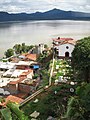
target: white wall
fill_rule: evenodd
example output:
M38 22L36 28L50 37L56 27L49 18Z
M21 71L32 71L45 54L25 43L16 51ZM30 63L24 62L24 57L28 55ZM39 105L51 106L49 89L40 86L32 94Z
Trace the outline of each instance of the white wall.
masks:
M28 78L32 79L33 75L33 70L31 73L27 75L27 79Z
M42 53L44 50L44 44L40 44L38 47L38 54Z
M69 52L69 57L71 57L71 54L74 48L74 45L70 44L63 44L59 46L58 47L59 51L58 56L63 56L64 57L65 56L65 52ZM68 45L69 48L68 49L66 48Z

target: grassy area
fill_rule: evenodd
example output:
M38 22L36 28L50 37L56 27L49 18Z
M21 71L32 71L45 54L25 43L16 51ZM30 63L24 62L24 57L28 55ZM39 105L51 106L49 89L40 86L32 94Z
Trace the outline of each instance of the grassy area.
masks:
M47 69L41 71L42 77L42 85L43 87L49 84L49 73Z
M64 60L55 60L54 69L54 75L53 76L55 81L55 79L59 79L60 76L67 77L67 80L72 80L73 78L73 70L72 70L70 61Z

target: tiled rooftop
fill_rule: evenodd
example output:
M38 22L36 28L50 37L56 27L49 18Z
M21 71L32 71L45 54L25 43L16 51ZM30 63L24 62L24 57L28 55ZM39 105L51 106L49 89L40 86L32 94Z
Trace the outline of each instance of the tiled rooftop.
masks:
M21 77L23 78L18 78L20 79L16 81L12 81L7 84L17 84L24 80L26 77Z
M58 44L56 43L53 44L56 46L58 46L64 44L70 44L75 45L76 44L76 40L75 40L71 38L54 38L53 40L54 42L58 42Z
M23 101L23 99L12 95L9 95L6 99L6 103L9 101L16 102L14 103L19 103Z
M29 54L25 57L28 59L36 61L35 60L37 59L37 55L35 54Z
M72 39L74 38L63 38L57 37L59 38L53 38L52 40L57 42L62 41L74 40Z
M27 75L33 72L33 71L34 70L30 69L26 72L24 72L20 75Z
M22 57L22 58L31 60L35 61L37 58L37 54L35 54L25 53L21 55Z
M14 102L19 104L20 103L24 100L23 99L12 95L8 95L10 96L6 97L6 101L2 103L0 103L0 105L6 107L7 102L9 101Z
M74 40L69 40L67 41L63 41L61 44L60 42L61 46L63 44L70 44L75 45L76 43L76 41Z

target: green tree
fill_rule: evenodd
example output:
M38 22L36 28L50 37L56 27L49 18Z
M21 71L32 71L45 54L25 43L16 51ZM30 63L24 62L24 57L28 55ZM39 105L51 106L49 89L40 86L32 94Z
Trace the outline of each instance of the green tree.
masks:
M45 59L47 59L48 55L47 51L43 51L42 54L40 54L37 60L37 61L41 63L45 63Z
M90 37L85 37L87 38L84 38L80 40L78 40L76 46L75 44L75 48L72 53L72 63L74 70L76 78L80 78L79 79L87 81L89 84L90 80Z
M14 49L16 54L21 54L22 52L22 46L19 44L15 44L13 48Z
M15 44L13 47L14 50L16 54L26 53L27 52L35 46L32 45L28 46L24 44L26 43L21 43L23 44Z
M5 53L5 54L7 58L13 56L14 54L14 50L10 48L11 49L8 49Z
M76 96L70 98L68 102L67 110L65 118L66 116L67 120L90 120L90 84L84 83L82 83L81 86L77 87L76 90Z
M5 108L1 110L1 113L0 118L3 120L12 120L11 112L9 108Z
M44 48L48 48L48 45L46 44L45 43Z
M22 51L23 53L27 52L26 49L27 45L26 47L25 43L22 43Z
M26 52L30 52L28 51L31 50L35 47L33 45L27 46L26 44Z
M83 116L85 111L83 107L82 106L81 101L78 96L73 96L75 97L71 97L68 102L67 111L65 117L66 118L68 119L66 120L85 120L84 116Z
M1 110L1 116L2 120L28 120L28 117L24 115L24 113L20 110L18 105L14 103L9 101L6 106L7 106L7 107ZM7 113L7 114L6 115L6 113Z

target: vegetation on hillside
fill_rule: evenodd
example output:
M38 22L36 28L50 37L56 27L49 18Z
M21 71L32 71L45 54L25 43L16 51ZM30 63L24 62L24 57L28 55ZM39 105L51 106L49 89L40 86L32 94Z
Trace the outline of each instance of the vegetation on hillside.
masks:
M72 54L72 64L73 66L75 79L79 79L79 80L88 82L89 84L90 80L90 37L85 37L87 38L84 38L80 40L78 40L74 50Z
M6 58L10 57L14 55L14 50L10 48L11 49L7 49L7 51L5 53Z
M6 108L3 108L0 112L0 118L3 120L29 120L27 116L25 116L23 112L20 110L18 105L14 103L9 101L6 106Z
M74 72L74 78L76 79L78 87L76 89L76 95L72 97L69 99L67 108L66 117L67 120L90 120L90 37L86 37L88 38L84 38L78 41L72 54L72 64Z
M76 88L76 95L70 98L68 102L67 110L65 118L67 118L67 120L90 120L90 84L84 83L82 83L82 85Z
M21 109L26 113L24 114L28 116L35 111L39 112L40 114L37 119L38 120L45 120L50 116L54 117L55 118L60 118L60 120L66 111L66 107L68 98L73 94L70 91L71 85L67 84L63 84L65 83L61 84L60 86L52 86L48 89L46 90L41 94L37 97L38 101L39 102L35 102L34 103L35 99L26 104L27 105L22 106L22 108Z

